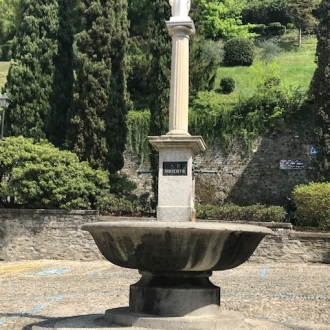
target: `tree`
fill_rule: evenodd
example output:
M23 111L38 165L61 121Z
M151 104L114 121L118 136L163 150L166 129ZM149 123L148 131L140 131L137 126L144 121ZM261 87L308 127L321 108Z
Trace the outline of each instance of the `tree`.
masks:
M58 44L58 52L54 58L54 77L52 87L51 112L46 122L46 136L48 140L58 147L63 147L65 143L66 139L67 120L68 112L72 102L73 84L73 64L74 56L73 52L74 32L74 20L77 0L58 0L59 9L58 10L59 23Z
M223 52L219 43L209 40L205 40L205 38L200 35L195 35L190 38L190 46L189 69L189 99L191 103L197 96L199 91L209 91L213 89L216 76L216 72L220 64Z
M154 0L150 6L152 7L152 18L154 23L152 33L152 40L150 43L150 53L152 54L151 71L151 78L152 94L150 98L150 122L149 135L152 136L164 135L168 130L169 107L170 89L171 48L171 38L165 26L165 20L168 20L171 15L170 6L167 1L159 0ZM158 153L151 146L150 155L150 163L151 167L154 171L153 176L153 190L157 204L158 192Z
M193 7L191 13L192 18L196 21L196 28L199 33L210 39L217 40L221 38L227 39L237 37L251 37L255 35L248 32L249 25L242 25L241 17L243 8L246 6L246 0L242 1L236 0L225 0L221 1L209 0L197 0L192 3Z
M287 12L293 23L298 30L298 47L301 48L302 31L305 31L314 28L316 23L316 19L313 15L313 11L316 6L316 0L289 0L287 7Z
M10 48L10 43L14 37L17 30L19 26L21 21L20 8L19 4L21 0L0 0L0 36L1 60L6 61L8 60L10 56L9 52Z
M54 75L54 58L57 54L58 48L57 42L58 26L58 2L55 0L50 0L45 3L35 0L20 1L21 24L18 29L13 48L13 57L7 78L5 89L11 101L8 112L9 116L8 121L11 135L22 135L26 137L32 137L37 140L45 137L45 122L50 113L51 109L52 91Z
M94 170L89 166L87 162L80 162L74 153L67 151L61 151L45 140L41 140L37 143L32 140L21 137L8 137L0 140L0 197L1 195L0 204L6 207L42 208L79 209L89 209L93 207L97 198L103 197L109 193L109 182L107 171ZM14 205L9 205L8 197L15 197Z
M107 138L110 162L107 168L112 175L124 166L124 162L123 153L125 149L127 133L126 119L128 109L130 109L131 105L127 91L127 58L129 29L127 0L113 0L113 5L115 12L115 32L110 45L110 55L112 63L112 70L110 80L109 102L111 107L109 117L107 117L109 130Z
M274 22L278 22L285 25L291 21L287 14L286 7L289 0L249 0L244 8L242 12L242 18L243 24L251 23L252 24L269 24Z
M317 31L317 40L316 59L317 67L314 73L311 85L311 90L315 99L314 103L315 123L315 144L318 152L316 158L316 179L319 181L330 181L330 42L329 38L330 30L330 4L328 0L323 0L320 5L319 10L319 16L320 20Z
M127 49L128 26L127 19L127 4L126 0L117 1L113 0L82 0L80 10L82 19L81 24L83 30L77 35L76 81L74 88L74 99L72 108L70 112L70 128L68 132L68 142L81 160L87 160L93 168L108 169L112 174L123 167L123 153L126 140L126 127L125 122L127 109L126 76L126 65L125 56Z

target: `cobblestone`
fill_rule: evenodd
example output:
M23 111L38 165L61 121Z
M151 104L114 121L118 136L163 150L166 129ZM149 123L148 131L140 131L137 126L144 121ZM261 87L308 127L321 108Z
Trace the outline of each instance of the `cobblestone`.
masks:
M0 329L28 330L44 321L53 320L59 320L64 317L98 314L102 314L106 309L120 307L128 305L129 285L135 283L140 277L137 271L118 267L106 261L98 261L90 262L41 260L40 261L0 262ZM298 329L302 330L319 329L330 329L330 265L322 264L263 264L248 262L234 269L221 272L214 272L211 281L221 287L221 308L236 311L243 313L249 322L257 326L259 321L267 321L268 326L255 328L262 330Z

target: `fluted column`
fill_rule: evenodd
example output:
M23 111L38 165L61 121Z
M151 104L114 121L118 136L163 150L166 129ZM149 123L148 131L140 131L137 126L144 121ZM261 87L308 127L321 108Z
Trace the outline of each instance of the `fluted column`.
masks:
M190 135L188 132L188 111L189 89L189 36L194 33L194 23L190 20L185 21L170 21L166 22L168 30L172 36L172 52L171 75L170 100L169 113L169 131L166 135Z

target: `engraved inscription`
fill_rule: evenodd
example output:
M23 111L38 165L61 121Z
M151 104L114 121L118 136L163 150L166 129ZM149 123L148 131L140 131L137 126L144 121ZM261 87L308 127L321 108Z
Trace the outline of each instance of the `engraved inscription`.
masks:
M187 162L163 162L163 175L166 176L187 176Z

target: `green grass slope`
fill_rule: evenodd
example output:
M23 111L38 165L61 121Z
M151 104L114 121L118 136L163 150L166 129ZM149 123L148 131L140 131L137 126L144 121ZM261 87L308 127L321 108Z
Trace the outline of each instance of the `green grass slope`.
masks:
M215 89L219 88L221 78L226 77L230 77L234 78L236 85L235 91L228 95L221 95L224 103L232 103L237 101L240 96L245 96L252 95L255 90L265 77L278 76L284 84L293 88L300 88L303 90L307 90L316 67L315 60L316 38L310 38L303 39L302 48L298 49L295 45L297 41L286 41L285 39L278 43L282 51L273 61L267 65L260 60L260 49L258 49L256 58L252 66L248 67L219 67L215 84Z

